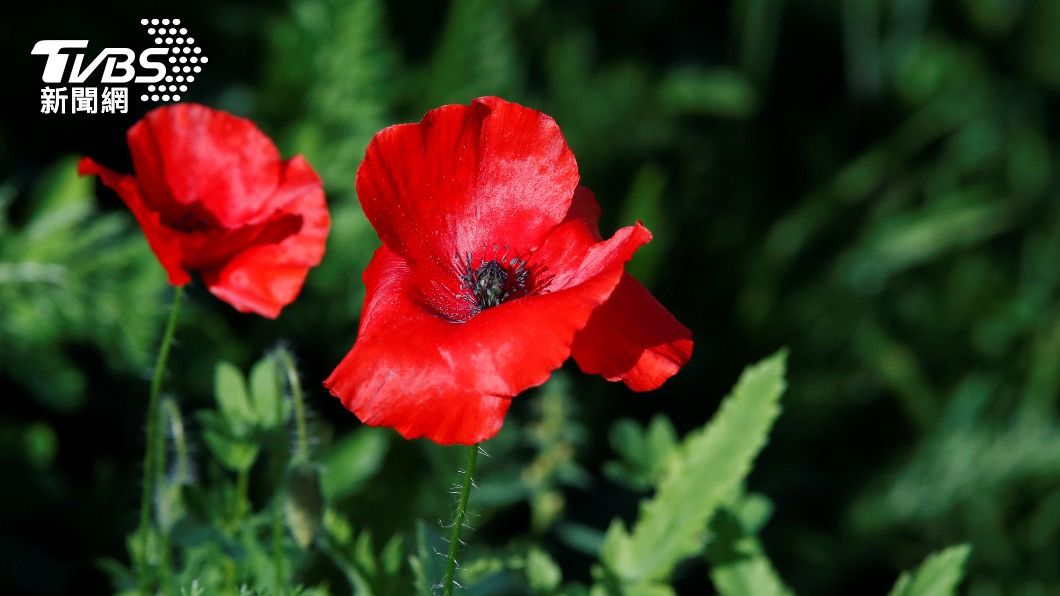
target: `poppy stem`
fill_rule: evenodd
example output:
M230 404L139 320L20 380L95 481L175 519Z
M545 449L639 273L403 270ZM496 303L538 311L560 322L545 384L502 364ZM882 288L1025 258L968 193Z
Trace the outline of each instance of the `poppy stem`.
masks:
M287 349L280 347L273 352L281 362L287 377L293 403L297 438L295 461L307 461L309 457L308 435L307 430L304 409L302 389L297 369L293 359Z
M157 477L161 470L164 445L162 443L164 436L160 429L159 396L163 377L179 314L183 293L183 287L176 286L168 320L162 339L154 369L150 389L147 413L147 433L145 451L139 526L140 539L139 570L140 593L150 594L151 580L149 570L149 552L151 544L151 512Z
M479 449L478 444L472 444L467 449L467 457L463 473L463 479L457 509L455 513L451 530L446 567L443 583L443 596L451 596L453 589L456 566L456 556L460 543L460 533L465 520L470 492L473 483L472 479Z

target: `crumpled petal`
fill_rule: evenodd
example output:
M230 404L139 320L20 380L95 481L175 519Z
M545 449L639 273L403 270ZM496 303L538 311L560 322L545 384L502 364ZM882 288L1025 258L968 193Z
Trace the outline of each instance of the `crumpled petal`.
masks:
M193 103L181 103L152 110L128 130L127 138L137 180L146 203L160 214L165 225L192 227L211 224L226 228L240 227L261 222L283 207L290 196L276 193L283 169L279 153L273 142L249 120Z
M425 304L414 281L415 273L405 258L383 245L364 274L367 291L358 338L353 348L325 382L325 386L366 424L393 427L408 439L423 436L442 444L471 444L490 438L499 431L511 397L531 387L541 385L570 355L572 342L595 308L605 301L621 278L624 264L636 249L651 238L646 229L639 225L619 230L611 239L581 247L580 258L564 251L572 239L572 226L559 226L542 242L542 257L564 254L571 272L554 282L549 292L520 298L485 310L464 323L455 323L438 315L429 305Z
M594 311L585 328L577 333L571 354L583 372L600 375L611 381L622 381L633 391L647 391L656 389L677 372L691 358L693 347L691 331L683 325L641 284L629 274L624 274L620 282L607 301ZM600 238L598 224L600 208L590 190L580 186L573 200L566 226L576 221L582 226L576 230L594 239Z
M269 318L276 318L283 307L293 301L299 293L310 268L318 264L323 258L330 222L323 189L315 173L304 159L296 157L285 164L285 172L279 192L297 197L286 202L286 207L273 217L273 222L297 218L299 225L296 232L283 236L277 241L269 243L255 242L217 268L203 269L202 276L209 291L242 312L253 312Z
M677 372L692 357L693 347L691 331L683 325L642 285L628 274L624 274L620 282L607 301L594 311L587 325L575 338L572 355L582 371L591 374L598 374L610 381L622 381L633 391L647 391L656 389Z
M576 161L555 121L543 113L496 98L480 98L467 105L448 105L428 112L419 123L391 126L378 133L370 143L357 176L357 193L365 214L386 245L419 267L491 249L495 245L518 254L527 254L538 247L548 231L563 220L579 178Z
M181 245L181 234L162 224L159 213L153 210L145 203L135 177L120 174L99 164L90 158L82 157L78 165L78 175L97 175L105 185L116 192L133 214L142 229L150 247L167 273L169 284L176 286L183 286L191 281L189 273L182 265L183 251Z
M282 162L273 143L248 120L195 104L178 104L152 110L129 130L128 141L137 172L136 176L121 175L85 157L78 166L81 175L99 175L104 184L115 190L132 211L173 285L188 284L191 270L201 274L209 290L241 312L253 312L273 319L298 295L309 269L322 260L330 220L320 179L301 156Z

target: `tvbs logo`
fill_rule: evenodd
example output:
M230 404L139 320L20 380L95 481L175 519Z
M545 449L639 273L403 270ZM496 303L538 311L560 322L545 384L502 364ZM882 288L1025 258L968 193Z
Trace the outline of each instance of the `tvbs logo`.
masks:
M138 83L155 83L163 79L166 73L165 57L169 52L168 48L151 48L143 51L139 57L139 66L154 73L149 75L137 75L135 64L137 56L135 52L128 48L106 48L84 67L85 54L79 53L74 54L74 63L66 79L69 54L63 50L88 48L88 40L40 40L35 45L31 54L47 56L42 78L44 83L83 83L104 63L101 79L101 84L119 84L134 81Z
M179 19L142 19L140 23L154 39L154 46L137 52L130 48L106 48L92 56L89 50L89 40L41 40L36 43L30 53L46 57L41 81L48 85L41 89L42 113L128 113L129 84L147 85L140 97L141 101L163 102L178 101L208 61ZM100 87L84 85L91 79L95 83L97 74Z

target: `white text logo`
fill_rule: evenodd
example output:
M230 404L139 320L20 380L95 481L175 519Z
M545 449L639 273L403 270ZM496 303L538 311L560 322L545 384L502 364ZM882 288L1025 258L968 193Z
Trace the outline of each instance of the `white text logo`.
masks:
M104 48L93 56L88 40L41 40L36 43L31 54L47 56L41 80L48 85L41 89L41 113L128 113L129 87L120 85L137 84L141 102L179 101L208 60L179 19L140 19L142 23L155 45L137 53L131 48ZM97 74L100 87L83 85Z

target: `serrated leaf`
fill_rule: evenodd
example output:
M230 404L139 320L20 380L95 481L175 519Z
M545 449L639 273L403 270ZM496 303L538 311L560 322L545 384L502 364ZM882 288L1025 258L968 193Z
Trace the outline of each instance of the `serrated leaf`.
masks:
M702 550L707 522L727 495L732 494L745 478L756 455L765 444L769 430L780 411L779 398L785 386L784 380L786 353L782 351L746 370L730 395L724 400L719 411L707 426L690 434L680 446L654 497L642 505L640 516L630 533L619 520L614 522L607 532L602 550L602 560L611 574L631 585L667 579L677 563Z
M915 571L903 573L891 591L889 596L949 596L955 594L958 586L963 577L965 563L970 553L971 549L968 544L949 547L928 557Z
M241 371L233 365L227 362L220 362L216 365L214 379L214 395L225 422L234 435L242 436L249 432L256 422L256 416L249 399L245 380Z

